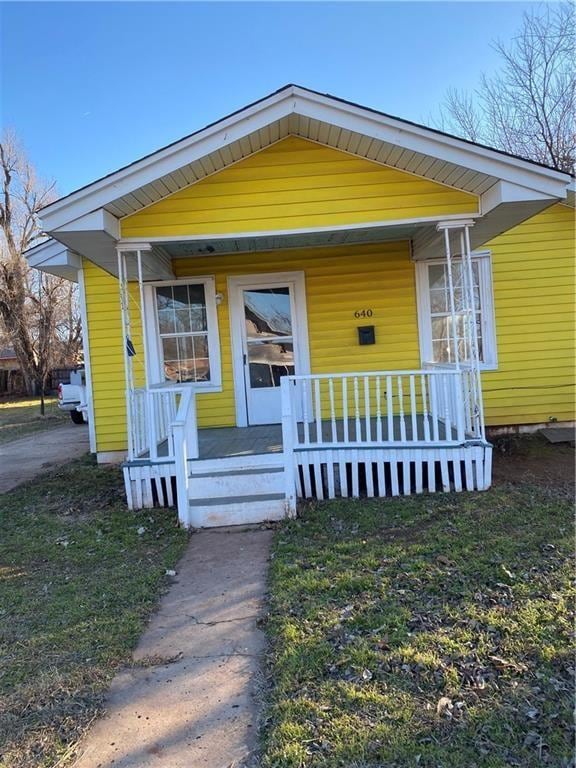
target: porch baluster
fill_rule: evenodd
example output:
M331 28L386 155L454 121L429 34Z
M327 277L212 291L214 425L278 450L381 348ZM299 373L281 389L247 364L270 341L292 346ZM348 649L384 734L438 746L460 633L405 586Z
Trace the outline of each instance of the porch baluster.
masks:
M381 379L379 375L376 378L376 439L379 444L382 443L383 437L382 419L381 404Z
M400 438L402 442L406 442L406 428L404 410L404 401L403 394L402 377L398 375L397 380L397 388L399 404L400 430Z
M415 378L413 375L410 375L409 380L410 397L411 419L411 425L412 429L411 440L416 442L418 439L417 408L416 405Z
M430 429L427 394L426 381L426 377L423 373L420 378L421 388L421 394L423 414L423 419L424 439L426 442L430 441Z
M347 444L349 443L349 432L348 409L348 395L347 378L343 377L341 380L342 396L343 429L344 437L344 443Z
M309 416L308 409L308 387L309 385L308 380L301 380L302 400L303 431L304 445L310 445L310 440Z
M330 408L331 430L332 442L337 443L338 439L337 432L337 428L335 407L334 388L334 382L331 377L328 381L329 396Z
M316 378L314 380L315 410L316 430L316 440L318 444L323 444L322 421L321 392L320 387L321 386L320 379Z
M393 401L393 380L391 376L387 376L386 380L387 426L387 439L390 443L394 441L394 424Z
M371 433L371 409L370 386L370 376L364 376L364 385L365 429L365 438L366 442L371 442L372 438Z
M359 402L359 392L358 377L354 377L353 381L354 395L355 426L355 442L360 442L362 438L361 427L360 415Z

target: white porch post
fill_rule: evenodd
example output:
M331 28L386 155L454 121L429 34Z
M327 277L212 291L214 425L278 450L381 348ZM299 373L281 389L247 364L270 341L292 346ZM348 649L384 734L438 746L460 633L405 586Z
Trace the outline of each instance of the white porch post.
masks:
M462 424L457 431L461 432L466 421L464 417L464 398L468 395L474 436L485 439L481 385L479 345L476 319L473 272L469 230L474 224L473 220L462 221L439 222L436 229L444 234L444 240L451 321L451 339L454 351L454 363L457 370L461 371L461 358L458 340L458 318L462 316L463 335L465 358L464 380L460 381L457 387L458 411L461 415ZM461 259L461 289L462 295L460 312L456 311L453 274L453 253L457 252ZM454 252L451 241L451 233L457 235L456 248ZM463 392L463 385L468 388L468 392Z
M137 453L134 432L135 425L134 400L134 382L133 355L129 354L128 342L132 343L132 333L130 303L128 267L128 256L135 256L140 293L140 307L144 353L145 375L146 386L148 386L148 379L147 364L149 359L148 355L145 316L142 262L142 252L151 250L150 244L145 243L134 245L117 247L119 289L120 295L121 320L125 376L125 389L128 453L129 460L135 459Z

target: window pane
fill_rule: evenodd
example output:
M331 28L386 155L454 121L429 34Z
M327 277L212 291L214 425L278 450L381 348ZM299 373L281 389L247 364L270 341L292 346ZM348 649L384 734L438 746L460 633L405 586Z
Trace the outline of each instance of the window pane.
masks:
M445 340L437 340L433 341L433 361L440 363L446 363L450 361L450 349L448 340L444 339Z
M188 308L183 309L177 309L175 312L175 319L176 333L187 333L191 331L190 324L190 313Z
M160 334L197 332L207 330L207 325L204 284L193 284L191 285L165 286L157 288L157 303Z
M288 287L268 289L251 289L243 291L245 312L246 334L248 339L282 336L291 336L292 332L290 296Z
M448 331L448 318L444 317L438 318L432 318L432 339L436 339L447 338L449 334Z
M448 311L448 306L447 291L444 289L432 289L430 292L430 297L431 311L434 313L439 313Z
M189 336L187 337L178 337L178 345L180 365L180 382L192 382L196 380L195 367L193 337Z
M162 339L162 345L165 379L174 382L197 382L210 381L210 367L208 351L208 342L207 335L197 336L189 335Z
M176 333L176 327L175 323L176 321L175 314L172 308L164 308L158 310L158 321L160 334Z
M250 384L252 388L259 388L280 386L280 380L283 376L294 374L294 362L293 343L248 343L248 358L250 377Z
M445 270L443 265L429 265L429 279L430 289L442 289L446 287L446 279Z
M189 304L188 295L188 285L178 285L176 286L172 286L173 296L173 302L175 309L183 309L187 308Z
M172 286L162 286L156 288L156 293L157 303L158 309L172 309L174 305L173 298L173 291Z
M210 381L210 367L208 347L208 336L193 336L195 364L196 366L196 382Z
M189 299L190 323L190 327L192 331L207 331L207 326L205 288L203 284L192 284L188 285Z

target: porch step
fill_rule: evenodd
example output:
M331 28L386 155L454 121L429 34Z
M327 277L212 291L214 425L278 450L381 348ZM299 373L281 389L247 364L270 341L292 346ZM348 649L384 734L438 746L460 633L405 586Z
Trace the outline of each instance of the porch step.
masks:
M230 496L223 498L200 498L190 499L190 524L194 527L211 527L249 524L272 520L279 520L285 517L285 493L269 493L254 495Z
M190 500L206 498L220 499L224 498L250 496L258 496L264 494L276 494L284 492L284 467L259 467L247 469L224 469L207 472L191 472L190 476L189 495Z

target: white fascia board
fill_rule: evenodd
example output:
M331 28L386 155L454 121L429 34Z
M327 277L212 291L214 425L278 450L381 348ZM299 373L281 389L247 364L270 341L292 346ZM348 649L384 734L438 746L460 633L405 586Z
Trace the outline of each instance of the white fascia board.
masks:
M328 97L324 97L297 90L293 111L301 115L371 137L488 175L515 183L538 192L562 199L566 196L566 188L570 178L567 174L535 165L527 161L503 155L493 150L467 143L458 139L388 117L383 117L358 107L333 101Z
M217 150L291 114L297 114L321 121L483 173L512 182L559 199L564 199L569 178L566 174L533 165L526 161L503 155L492 150L476 146L448 136L321 95L308 92L293 86L277 93L193 135L159 151L46 207L41 214L46 231L54 231L71 221L99 208Z

